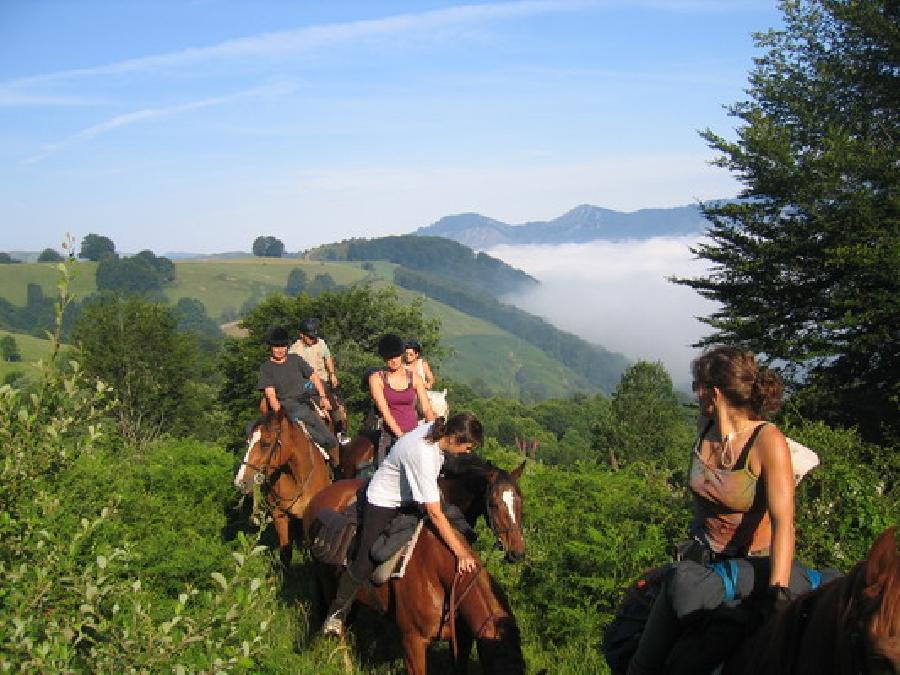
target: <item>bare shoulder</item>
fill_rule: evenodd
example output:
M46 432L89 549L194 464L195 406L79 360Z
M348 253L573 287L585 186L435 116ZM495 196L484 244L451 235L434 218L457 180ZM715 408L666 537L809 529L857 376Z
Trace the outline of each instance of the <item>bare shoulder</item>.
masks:
M790 459L790 454L786 438L782 431L773 423L764 424L758 435L756 445L760 454L764 461L767 459Z

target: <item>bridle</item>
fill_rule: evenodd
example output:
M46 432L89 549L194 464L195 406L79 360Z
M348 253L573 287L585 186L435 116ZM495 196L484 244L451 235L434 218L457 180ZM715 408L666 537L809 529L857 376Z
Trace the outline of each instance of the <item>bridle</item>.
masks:
M518 522L510 525L509 527L501 528L497 525L496 520L494 515L494 511L499 510L499 506L492 504L491 498L496 486L503 484L509 484L515 494L517 491L512 483L501 478L488 483L485 490L485 510L490 528L494 533L501 547L503 546L501 535L517 531L522 534L522 526Z
M271 468L277 450L283 448L282 438L283 426L279 424L278 431L271 443L265 443L260 437L259 444L266 453L262 466L258 466L246 461L242 463L255 471L254 483L266 488L275 500L275 507L287 513L303 495L312 479L314 471L314 459L309 443L308 448L310 458L310 472L299 487L296 494L285 507L279 503L289 499L278 494L276 487L277 482L284 472L290 471L289 459Z

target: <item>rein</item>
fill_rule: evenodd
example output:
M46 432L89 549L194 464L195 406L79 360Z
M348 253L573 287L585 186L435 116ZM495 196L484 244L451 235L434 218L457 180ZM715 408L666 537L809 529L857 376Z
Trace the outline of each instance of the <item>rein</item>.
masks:
M458 657L458 641L456 633L456 616L458 608L474 586L478 578L485 570L484 565L479 565L476 571L469 580L461 595L457 596L457 590L460 579L460 575L456 574L451 585L448 611L447 616L450 632L450 642L454 660ZM475 638L481 637L485 627L490 620L495 618L494 612L491 612L474 634Z

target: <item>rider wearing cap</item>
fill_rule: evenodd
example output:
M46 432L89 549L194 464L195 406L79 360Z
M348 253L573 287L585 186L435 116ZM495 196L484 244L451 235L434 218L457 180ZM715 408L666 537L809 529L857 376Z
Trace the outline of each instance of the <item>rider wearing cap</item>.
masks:
M311 382L318 395L318 405L327 411L331 408L322 381L307 362L297 355L288 353L288 346L291 341L287 330L280 326L273 326L268 330L266 340L270 348L270 357L260 366L257 388L263 391L271 411L277 411L283 408L286 415L296 421L302 421L312 439L324 449L330 451L337 447L338 442L335 436L331 433L311 406L311 394L306 382Z
M338 439L343 441L343 433L346 429L346 412L342 404L335 395L335 391L340 385L336 371L334 359L327 344L319 335L320 321L316 318L306 318L299 323L300 338L291 345L288 353L298 355L308 363L322 382L331 406L333 422Z

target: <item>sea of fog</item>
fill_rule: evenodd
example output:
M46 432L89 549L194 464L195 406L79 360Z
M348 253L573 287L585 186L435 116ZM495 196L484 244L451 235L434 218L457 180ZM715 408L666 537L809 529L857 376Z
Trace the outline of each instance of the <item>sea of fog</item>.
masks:
M676 387L685 391L690 389L690 360L700 352L690 346L711 329L695 317L709 315L716 305L691 289L673 284L666 279L671 276L703 276L709 263L695 259L689 249L700 237L661 237L644 240L613 242L600 241L583 244L537 245L501 245L486 252L524 271L541 281L537 289L503 298L507 302L544 318L556 326L635 360L661 361L668 370Z

